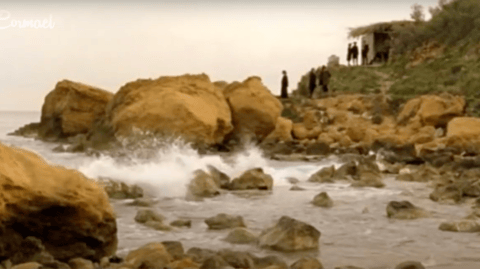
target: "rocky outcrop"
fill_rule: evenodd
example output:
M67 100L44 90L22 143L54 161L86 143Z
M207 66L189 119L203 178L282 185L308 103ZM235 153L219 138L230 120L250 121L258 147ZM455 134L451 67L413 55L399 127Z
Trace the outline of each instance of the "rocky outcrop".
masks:
M308 224L286 216L282 216L276 225L263 231L259 238L259 246L271 248L275 250L288 252L305 250L318 249L319 244L319 240L321 233L314 227Z
M1 225L0 234L0 257L11 257L22 248L21 243L23 239L32 236L36 237L44 244L45 248L55 259L66 262L72 258L79 257L96 260L114 254L117 244L115 216L107 195L102 187L79 172L58 166L52 166L35 154L22 149L14 148L0 144L0 221Z
M126 84L117 92L107 107L107 121L112 127L117 136L130 136L135 128L140 130L168 136L180 136L186 140L202 144L210 144L221 143L226 135L232 131L231 114L229 106L221 90L213 85L208 76L204 74L198 75L188 75L169 77L161 77L157 79L140 79Z
M420 122L422 126L446 126L451 119L455 117L461 116L464 114L466 103L464 98L459 96L454 96L447 93L443 93L440 95L425 95L409 100L405 105L399 114L397 119L400 124L412 124L415 122Z
M44 138L62 138L79 134L84 134L92 130L95 121L104 117L107 104L113 97L112 93L98 88L67 80L62 80L56 84L55 89L50 92L46 97L42 109L39 137Z
M259 77L250 77L241 83L237 82L232 83L224 89L225 96L231 108L233 125L235 129L235 133L239 135L241 139L253 138L261 141L271 133L275 128L277 124L277 120L280 116L283 109L282 103L274 96L270 92L263 84Z

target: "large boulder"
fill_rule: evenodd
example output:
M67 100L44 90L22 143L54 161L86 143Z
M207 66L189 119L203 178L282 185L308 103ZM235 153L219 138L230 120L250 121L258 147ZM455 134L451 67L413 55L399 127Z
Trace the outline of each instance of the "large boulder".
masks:
M280 116L283 109L282 103L274 96L270 92L262 83L261 78L253 76L248 78L241 83L237 82L232 83L224 89L225 96L231 108L233 125L237 134L242 134L247 133L255 136L255 139L262 140L272 132L276 126L277 120Z
M447 129L447 134L446 132L447 137L466 137L464 138L473 137L480 137L480 119L471 117L458 117L451 120L448 124Z
M193 178L188 185L187 194L187 198L188 196L199 197L211 197L216 196L220 194L219 187L211 175L202 170L195 170L194 173Z
M36 154L22 149L14 148L0 144L0 247L0 257L10 257L20 250L22 240L30 236L40 239L48 252L52 254L55 259L66 262L72 258L80 257L88 259L99 260L103 257L112 255L116 252L117 243L115 215L103 188L77 171L58 166L52 166Z
M105 110L108 103L113 98L113 93L94 87L79 83L66 80L62 80L56 84L55 89L50 92L46 97L42 109L40 128L40 137L45 138L61 138L89 132L93 127L95 120L102 118L105 114Z
M288 252L295 251L301 251L305 250L318 249L319 244L319 240L321 233L314 227L308 224L286 216L282 216L276 225L263 231L259 238L259 246L271 248L275 250Z
M162 243L153 242L155 243L150 243L128 253L128 254L125 258L125 264L134 269L149 268L162 268L168 265L173 259L170 254Z
M399 114L397 119L399 123L403 124L405 123L418 121L422 123L422 125L441 126L445 126L452 118L460 116L464 114L466 103L464 98L459 96L454 96L444 92L442 95L425 95L409 100L404 106Z
M208 76L204 74L196 75L186 75L181 76L163 77L154 80L150 79L140 79L126 84L117 92L107 107L107 121L113 128L117 136L126 136L131 135L134 128L162 135L175 136L180 136L188 141L203 144L213 144L222 142L225 135L232 131L231 114L228 104L221 90L212 84Z

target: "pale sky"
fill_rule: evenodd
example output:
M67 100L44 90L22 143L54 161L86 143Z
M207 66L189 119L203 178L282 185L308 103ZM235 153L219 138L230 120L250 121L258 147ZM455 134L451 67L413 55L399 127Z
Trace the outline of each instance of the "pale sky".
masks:
M0 110L21 110L40 111L45 96L59 80L67 79L84 83L114 92L127 82L141 78L156 78L160 76L205 73L210 76L210 80L241 81L252 75L260 76L267 87L276 95L280 90L281 71L285 69L289 76L291 90L295 89L300 77L313 67L326 64L329 55L336 54L344 64L348 42L354 41L347 38L349 28L378 22L409 19L412 5L416 3L423 5L428 19L428 7L437 5L437 0L391 0L363 1L359 0L333 1L166 1L107 2L102 4L86 1L82 3L54 1L23 2L6 0L0 4ZM15 20L42 20L48 20L47 29L8 27Z

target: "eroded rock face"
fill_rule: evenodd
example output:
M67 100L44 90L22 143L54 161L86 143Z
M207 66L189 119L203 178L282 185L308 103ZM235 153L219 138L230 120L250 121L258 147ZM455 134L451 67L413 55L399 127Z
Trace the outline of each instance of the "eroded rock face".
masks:
M239 177L232 180L229 186L229 190L251 190L255 189L260 190L271 190L273 186L273 178L269 175L264 173L262 168L255 168L249 170L245 172Z
M89 132L93 127L95 119L99 119L105 115L105 109L108 102L113 98L113 93L94 87L80 83L64 80L57 83L54 89L45 97L45 101L42 107L40 137L45 138L61 138Z
M288 252L295 251L318 249L319 244L319 240L321 233L314 227L308 224L286 216L282 216L276 225L263 231L259 238L259 246L271 248L275 250Z
M95 260L115 254L117 244L115 216L107 195L102 187L79 172L58 166L51 166L34 153L21 149L13 148L0 144L0 220L1 224L0 233L0 257L9 257L19 250L22 239L32 235L40 240L47 250L56 260L65 261L78 257Z
M282 103L274 96L270 92L263 84L259 77L250 77L241 83L237 82L232 83L224 89L225 96L231 108L233 125L236 133L241 134L248 133L252 135L258 140L262 140L274 130L277 124L277 120L280 116L283 109Z
M213 85L206 74L199 75L187 75L171 77L161 77L155 80L143 79L128 83L119 89L107 107L107 120L114 130L117 136L130 136L134 127L141 130L169 136L180 136L186 140L202 144L210 144L221 143L226 135L232 131L231 114L229 106L221 90Z

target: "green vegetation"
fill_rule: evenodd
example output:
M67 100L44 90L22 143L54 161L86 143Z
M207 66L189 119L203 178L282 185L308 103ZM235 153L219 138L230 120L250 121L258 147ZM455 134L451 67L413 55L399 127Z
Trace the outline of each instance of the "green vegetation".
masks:
M449 1L441 1L438 7L430 10L432 17L429 21L423 21L419 13L420 7L414 5L412 16L419 18L413 23L403 23L401 27L396 27L392 34L392 55L390 63L379 67L343 67L333 70L330 88L337 92L346 92L369 93L389 89L388 93L394 102L408 99L421 94L445 92L464 95L468 103L467 112L471 115L480 116L480 0L451 0ZM307 89L307 73L299 83L298 88L301 93Z

